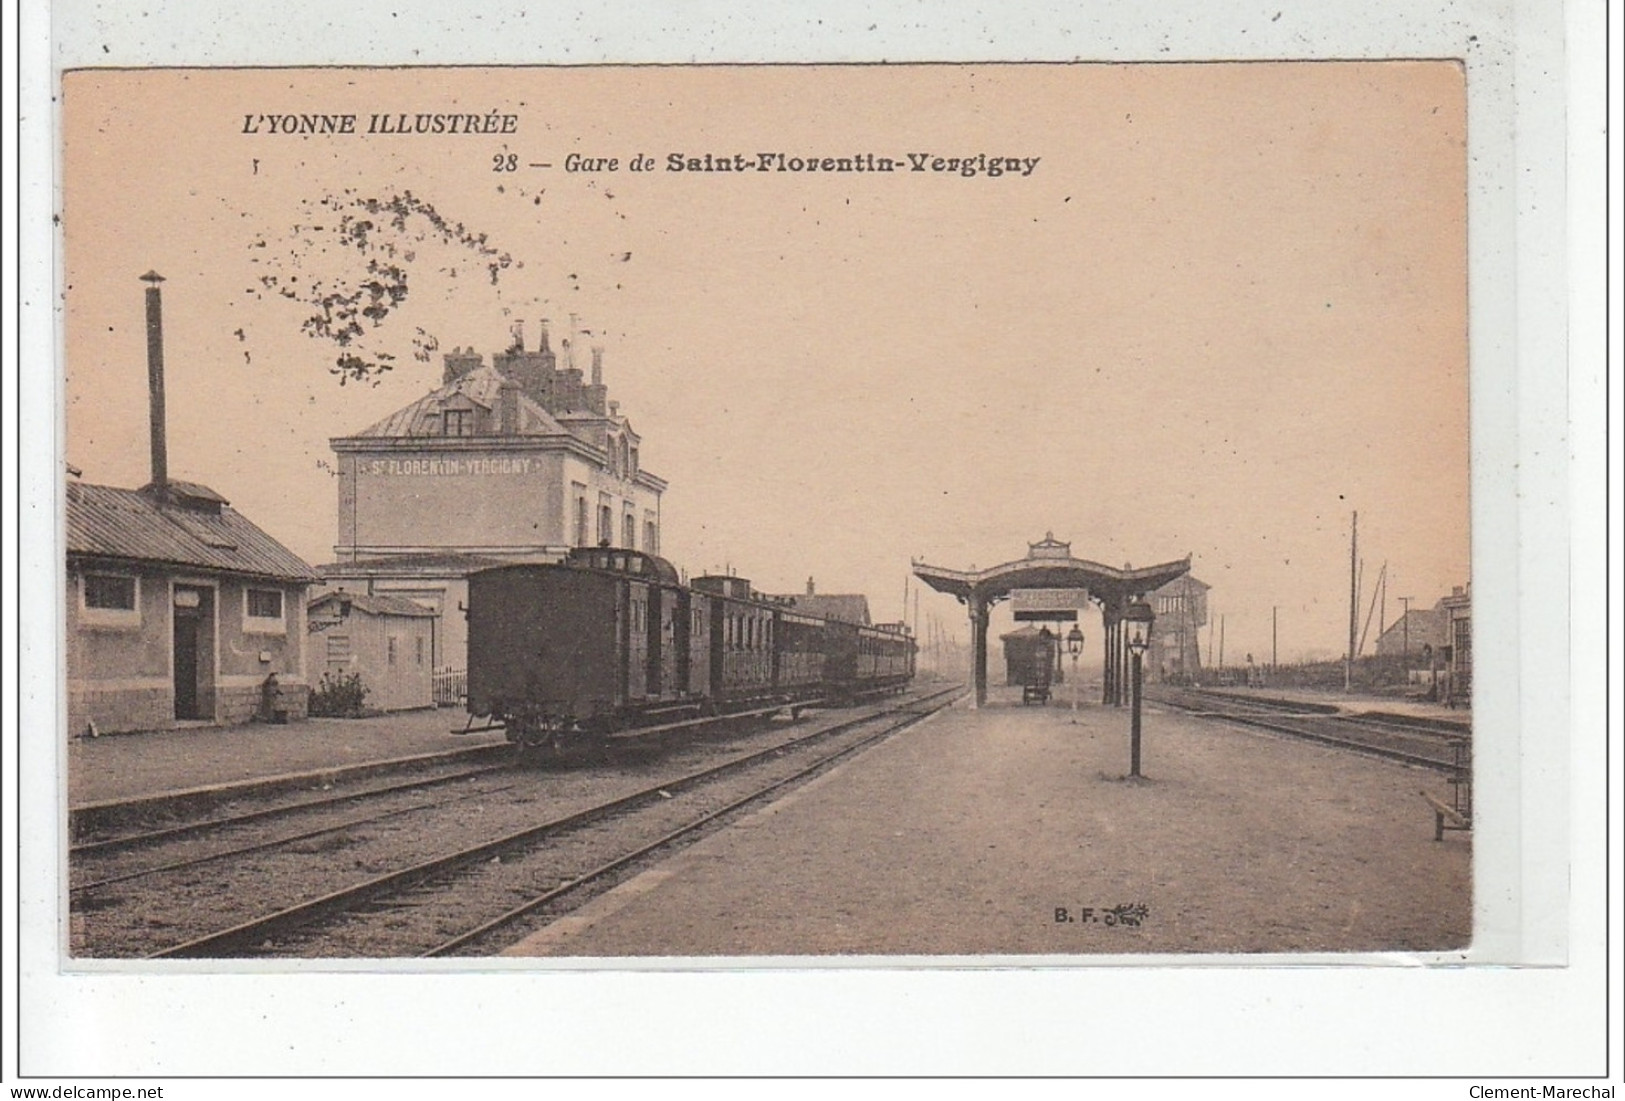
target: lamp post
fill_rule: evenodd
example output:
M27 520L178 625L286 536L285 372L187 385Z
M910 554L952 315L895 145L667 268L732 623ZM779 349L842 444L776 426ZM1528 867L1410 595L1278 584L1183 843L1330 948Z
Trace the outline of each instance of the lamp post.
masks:
M1142 601L1135 601L1126 607L1123 618L1127 629L1127 645L1131 653L1131 695L1132 707L1131 730L1131 777L1140 778L1142 691L1142 657L1148 647L1154 621L1154 613L1150 605Z
M1046 625L1039 630L1039 662L1041 662L1042 673L1037 682L1043 691L1042 701L1047 707L1056 657L1054 644L1056 640L1054 635ZM1034 675L1038 675L1039 664L1035 662Z
M1084 645L1084 635L1079 626L1075 623L1066 637L1067 650L1072 660L1072 707L1073 715L1072 722L1076 724L1076 713L1078 709L1078 661Z

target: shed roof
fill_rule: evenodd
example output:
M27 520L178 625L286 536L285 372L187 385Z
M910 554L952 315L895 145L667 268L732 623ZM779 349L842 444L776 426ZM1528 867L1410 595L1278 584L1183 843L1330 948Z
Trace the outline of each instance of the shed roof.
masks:
M68 485L66 548L68 557L96 557L192 568L305 583L318 580L308 564L227 504L224 498L206 487L186 483L180 500L163 501L153 489L136 490L74 482ZM214 507L193 507L184 502L188 499L211 503Z
M341 590L324 594L311 600L307 608L313 612L327 603L348 602L353 609L358 609L369 614L424 618L434 618L437 614L434 610L407 598L395 595L352 593Z

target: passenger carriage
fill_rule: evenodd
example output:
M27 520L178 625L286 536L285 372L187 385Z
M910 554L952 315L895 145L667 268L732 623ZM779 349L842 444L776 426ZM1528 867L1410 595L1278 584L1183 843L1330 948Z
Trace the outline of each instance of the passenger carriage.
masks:
M505 725L509 739L524 746L556 741L564 733L599 733L700 715L782 706L793 711L818 702L843 703L874 692L901 689L913 675L915 643L901 626L869 627L799 613L786 600L755 593L745 578L706 575L685 586L670 562L653 555L614 547L573 550L565 563L501 566L469 576L469 709Z

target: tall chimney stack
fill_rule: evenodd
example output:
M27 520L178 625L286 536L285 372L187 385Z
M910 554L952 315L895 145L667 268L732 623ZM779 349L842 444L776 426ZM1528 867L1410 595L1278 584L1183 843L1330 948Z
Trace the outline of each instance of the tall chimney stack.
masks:
M603 355L604 349L600 346L594 346L592 350L591 373L591 385L598 386L603 385Z
M154 271L150 271L140 278L148 284L145 295L149 377L150 442L151 448L151 483L160 500L166 500L168 495L165 394L163 358L163 342L160 283L165 279Z

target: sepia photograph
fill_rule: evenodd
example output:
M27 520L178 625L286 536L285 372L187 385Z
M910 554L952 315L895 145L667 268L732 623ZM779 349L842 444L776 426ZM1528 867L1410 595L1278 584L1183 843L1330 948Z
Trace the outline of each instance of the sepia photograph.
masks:
M1203 63L699 65L69 70L61 78L63 645L64 966L446 959L542 968L564 961L937 960L1073 963L1126 956L1316 958L1382 953L1461 963L1475 946L1473 597L1470 525L1467 83L1463 63L1450 59Z

